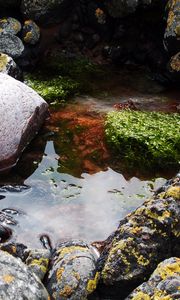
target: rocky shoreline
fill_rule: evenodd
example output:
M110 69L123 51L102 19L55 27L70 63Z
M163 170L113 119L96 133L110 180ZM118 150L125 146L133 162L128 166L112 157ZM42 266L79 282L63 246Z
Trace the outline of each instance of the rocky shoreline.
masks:
M53 249L50 244L47 236L42 237L43 244L46 249L29 249L24 245L7 242L0 245L1 285L0 295L1 299L13 299L47 299L86 299L143 299L161 299L162 296L166 299L178 299L179 295L179 275L180 271L179 258L180 241L179 237L180 215L180 174L168 182L156 192L153 196L137 209L120 222L117 230L104 241L90 245L82 241L76 240L62 242ZM11 292L16 289L16 298Z

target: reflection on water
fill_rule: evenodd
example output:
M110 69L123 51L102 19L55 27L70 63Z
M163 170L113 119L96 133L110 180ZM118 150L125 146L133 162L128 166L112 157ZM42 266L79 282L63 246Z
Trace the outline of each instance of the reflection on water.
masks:
M155 188L163 183L165 179L160 179L155 182L147 181L141 181L134 177L128 181L120 174L115 172L110 168L106 171L101 171L92 175L86 174L82 174L81 178L77 178L70 175L58 172L58 164L59 156L56 154L53 141L49 141L46 145L44 156L41 162L36 170L24 183L31 188L22 191L21 193L17 192L12 193L8 191L0 194L6 197L0 201L0 209L11 207L15 209L21 208L27 214L21 214L15 217L19 224L13 227L13 239L19 242L22 242L30 246L41 246L38 237L41 233L45 233L49 234L54 243L63 238L81 238L90 241L105 239L117 226L119 220L142 203L146 197L151 194L150 190L152 186Z

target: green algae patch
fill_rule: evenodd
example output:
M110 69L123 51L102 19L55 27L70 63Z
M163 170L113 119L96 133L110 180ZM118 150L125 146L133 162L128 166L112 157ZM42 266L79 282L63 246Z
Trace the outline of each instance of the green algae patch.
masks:
M179 164L180 158L180 115L175 113L173 114L168 114L156 112L146 112L125 110L120 112L111 112L107 114L106 122L105 124L106 128L105 131L107 140L115 151L131 166L135 164L141 166L152 167L154 166L162 168L176 166Z
M69 78L64 77L59 75L59 76L48 77L43 75L40 73L32 73L30 74L26 74L25 79L25 83L32 88L42 97L48 102L50 103L55 102L63 102L68 98L78 92L79 84L75 81Z

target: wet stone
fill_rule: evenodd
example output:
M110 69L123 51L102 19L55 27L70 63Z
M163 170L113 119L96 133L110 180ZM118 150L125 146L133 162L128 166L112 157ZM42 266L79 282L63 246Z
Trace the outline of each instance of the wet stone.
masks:
M179 233L180 223L180 175L170 181L164 187L162 192L149 199L135 211L127 216L124 220L121 221L117 230L106 240L105 245L98 262L98 269L101 273L101 290L114 294L120 293L123 297L127 296L128 292L131 292L132 288L143 282L152 272L156 267L158 263L167 258L172 256L176 253L180 243L180 237Z
M144 300L159 299L167 299L171 300L180 299L180 259L175 257L166 260L159 264L158 266L151 276L149 280L141 285L132 292L126 299L127 300L135 300L140 299Z
M18 37L13 34L5 33L7 34L0 33L0 52L4 53L8 55L13 58L17 58L21 56L24 50L24 46L22 42Z
M20 33L21 27L21 23L17 20L15 18L7 17L9 18L4 18L0 19L0 33L4 33L5 34L7 33L16 35L19 31Z
M47 115L48 106L46 102L33 90L21 82L16 80L10 76L0 73L0 116L2 125L0 131L0 138L1 142L0 147L0 168L1 170L9 168L13 166L17 161L21 153L27 145L36 134L41 126L44 120Z
M18 300L23 299L44 300L48 300L48 294L45 288L38 278L34 275L22 261L5 252L0 249L0 280L1 284L0 293L0 299L5 300Z
M92 293L96 288L99 276L99 274L95 271L95 267L96 261L95 257L87 244L83 242L74 240L76 241L71 241L62 243L57 247L53 255L52 262L52 266L50 269L47 279L46 286L49 293L53 299L62 300L68 299L72 300L83 299L87 299L88 295Z
M28 255L28 252L26 252L27 246L24 246L26 245L20 243L6 242L7 243L0 244L0 250L4 251L10 254L16 258L20 258L24 263Z
M36 23L34 21L30 20L26 20L24 24L22 33L23 41L28 44L34 45L39 41L40 37L40 29Z
M12 230L9 228L2 225L0 225L0 243L2 243L8 240L12 235Z
M18 80L21 80L22 78L22 73L18 66L17 65L11 57L6 54L2 53L0 53L0 72L1 72L8 75L13 77Z
M48 270L50 257L51 257L51 253L49 250L41 249L27 249L26 251L28 254L26 261L25 262L27 266L28 264L29 269L38 276L38 278L42 281Z

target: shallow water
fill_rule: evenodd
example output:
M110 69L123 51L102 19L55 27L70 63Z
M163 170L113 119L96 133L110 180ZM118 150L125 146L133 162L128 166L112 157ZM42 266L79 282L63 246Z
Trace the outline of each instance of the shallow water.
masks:
M0 209L9 208L20 210L19 214L12 216L18 221L17 225L9 225L13 230L12 240L24 243L32 247L41 247L39 240L39 235L45 233L49 235L54 245L62 239L80 238L89 242L105 239L117 226L120 219L143 203L146 198L152 195L152 191L159 187L169 178L176 174L162 174L157 170L153 170L145 176L138 170L124 169L123 164L109 151L104 138L103 117L105 112L117 108L117 104L132 100L138 109L149 110L176 111L180 97L178 92L167 91L144 75L133 76L128 83L128 75L121 73L110 80L107 78L99 84L101 92L88 96L78 96L67 104L64 108L52 109L50 118L46 123L40 133L23 154L17 166L7 176L1 176L0 181L3 188L0 189Z

